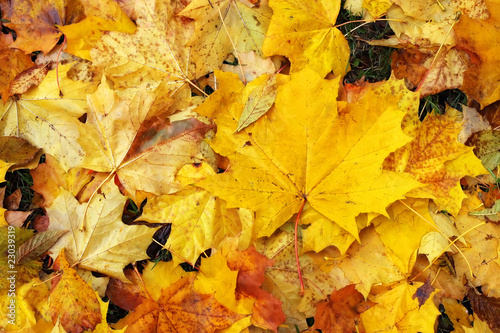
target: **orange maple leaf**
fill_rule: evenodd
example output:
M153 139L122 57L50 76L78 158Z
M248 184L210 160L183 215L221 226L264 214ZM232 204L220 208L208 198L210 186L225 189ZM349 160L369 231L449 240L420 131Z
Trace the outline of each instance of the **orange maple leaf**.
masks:
M355 332L364 333L365 330L360 322L360 314L368 309L376 303L364 300L363 295L356 290L355 285L351 284L337 291L332 292L330 300L318 304L313 329L320 329L326 332L343 332L348 333Z
M126 318L123 325L129 325L125 333L138 332L184 332L188 333L195 332L215 332L216 330L225 328L244 317L244 315L235 313L216 301L214 295L200 294L193 290L193 286L194 278L182 278L175 283L162 291L159 301L146 300L141 303L134 312Z

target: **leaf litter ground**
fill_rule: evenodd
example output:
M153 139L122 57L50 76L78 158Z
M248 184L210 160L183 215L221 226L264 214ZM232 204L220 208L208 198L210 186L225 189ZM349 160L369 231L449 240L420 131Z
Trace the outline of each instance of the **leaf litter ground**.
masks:
M97 37L76 45L78 27L67 21L61 30L70 39L67 52L94 62L93 76L106 75L115 91L95 80L80 84L77 67L59 69L63 85L49 93L44 87L57 78L53 69L38 90L22 90L12 100L29 127L13 126L7 122L14 109L5 109L2 127L5 136L16 135L43 149L44 156L34 155L31 163L6 153L0 157L7 163L4 191L4 223L37 231L30 242L21 243L32 234L19 235L19 257L35 259L20 267L18 293L39 315L19 311L19 325L46 327L77 331L82 327L97 331L106 321L106 304L100 300L106 288L110 301L132 311L116 327L148 331L162 327L182 331L228 329L237 332L252 326L274 330L306 330L308 326L323 331L396 329L404 332L433 331L437 320L437 331L497 330L497 250L499 233L495 225L497 192L496 179L471 177L488 173L465 146L446 146L440 142L453 142L463 128L454 122L462 116L449 108L464 110L464 118L476 136L499 125L495 103L479 111L489 123L478 130L470 107L478 109L495 101L496 92L482 85L471 88L471 70L466 71L464 89L476 102L468 97L452 82L443 82L442 92L414 101L411 108L404 106L409 95L389 104L408 113L405 120L401 115L388 117L403 124L403 133L412 137L424 136L425 149L404 145L406 139L391 136L398 144L380 172L408 172L416 183L393 198L374 206L349 193L357 182L361 185L359 192L369 193L373 186L363 187L362 178L377 179L364 165L356 172L356 159L344 158L355 164L337 170L353 173L334 192L306 180L322 176L301 176L301 171L288 168L305 160L296 146L291 160L279 151L291 137L276 149L263 143L277 143L288 135L276 123L292 126L293 120L281 120L280 109L315 109L315 101L300 102L296 98L315 82L306 75L310 65L321 76L330 71L345 78L339 93L339 118L370 127L369 113L357 116L351 105L358 103L367 111L378 96L395 94L394 87L369 84L388 79L399 57L407 57L405 40L402 55L385 46L371 45L365 41L392 36L389 21L345 23L361 18L342 8L339 14L321 16L319 28L330 40L326 47L295 38L295 48L274 45L295 37L271 20L270 8L259 2L255 8L232 1L216 2L216 7L195 0L182 12L184 5L164 3L155 8L146 1L137 1L135 12L112 3L104 10L94 1L82 1L89 22L103 22ZM436 67L441 74L463 75L463 66L478 67L483 74L490 64L486 48L478 65L476 37L460 36L459 48L442 50L435 45L426 45L437 60L435 66L410 60L413 67L430 75ZM262 43L264 55L283 55L293 62L274 56L277 69L292 76L272 76L279 84L254 88L261 70L244 63L250 49L259 54ZM170 60L157 59L145 49L129 56L124 40L137 38L140 42L149 28ZM169 155L169 142L188 153L166 167L177 171L159 182L154 165ZM280 180L258 176L254 182L247 177L253 162L278 168L286 177ZM38 257L48 251L56 261L50 286L37 279L41 266ZM32 83L28 73L6 77L1 95L6 102L17 87ZM211 72L236 48L232 69L247 86L223 73L216 73L217 85ZM364 1L369 13L399 18L396 7L386 8L386 1ZM76 112L67 124L53 122L48 106L58 110L60 101ZM276 20L303 5L294 1L271 1ZM6 10L7 26L20 35L15 47L27 47L25 34L12 11ZM74 303L81 315L59 310L67 303L84 295L95 304L93 309ZM51 27L38 47L49 53L62 33ZM275 194L291 186L294 205L287 199L282 207L273 204ZM498 6L486 1L491 17L480 17L479 27L494 25ZM477 154L495 176L497 164L490 164L496 148ZM343 54L337 64L330 52L341 53L340 34L345 34L351 55ZM395 1L413 20L418 18L426 8L407 9L405 2ZM202 144L200 140L213 126L207 118L198 118L192 110L214 119L218 127ZM366 207L326 209L334 197L345 204ZM295 267L300 262L306 287L302 297ZM191 98L188 86L199 96L201 90L216 92L206 100ZM123 31L124 11L140 28ZM297 27L309 35L308 19L297 14ZM242 109L252 115L245 127L236 126ZM185 302L205 303L205 308L186 313ZM98 15L113 10L123 17L112 22ZM470 63L446 67L457 53ZM192 20L206 31L188 38L193 28ZM138 90L147 102L144 110L137 109ZM298 230L289 219L297 212L302 213ZM425 60L429 51L423 47L412 54ZM134 242L126 233L133 229L132 235L155 240ZM140 159L147 165L130 170L124 168ZM459 8L474 21L478 16L466 6ZM264 198L257 198L268 185L277 187ZM155 229L165 223L162 234L144 226L146 220ZM427 26L419 27L425 37L434 38ZM138 110L127 120L120 117L126 110ZM108 322L116 322L115 310L108 310ZM238 253L247 260L242 264L229 254ZM50 272L51 260L44 255L45 272ZM321 55L313 61L308 62L308 51ZM322 24L333 20L341 32ZM148 94L136 89L144 79ZM318 0L310 12L327 5ZM300 126L292 129L294 139L302 131ZM258 152L247 152L259 146L269 162ZM135 306L127 305L118 294L126 296ZM80 133L79 144L72 143L74 133ZM473 211L489 223L467 215ZM33 120L42 119L41 127L31 126ZM78 90L86 91L67 105ZM184 33L164 34L182 27ZM244 189L230 182L247 182ZM53 146L54 131L60 144ZM428 186L416 190L418 181ZM224 295L223 290L234 291L234 295ZM262 98L274 91L269 101ZM160 15L168 26L159 24ZM350 72L344 69L349 58ZM160 272L171 275L166 281ZM322 93L311 92L319 100ZM211 104L226 109L211 109Z

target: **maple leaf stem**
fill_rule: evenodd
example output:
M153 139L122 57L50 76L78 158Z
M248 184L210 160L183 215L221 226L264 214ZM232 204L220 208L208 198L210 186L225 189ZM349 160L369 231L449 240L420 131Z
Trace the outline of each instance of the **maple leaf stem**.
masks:
M300 284L300 291L299 293L302 297L304 294L304 286L301 269L300 266L298 250L298 223L306 201L305 197L300 208L298 212L297 217L295 223L295 227L294 231L295 231L294 235L295 251L295 257L297 266L297 270L299 278Z
M143 287L145 292L150 300L154 301L154 300L151 296L146 286L142 277L137 268L136 262L135 264L134 262L133 267L134 273L136 274L141 283Z
M60 55L66 44L67 40L66 36L63 34L64 37L63 42L60 49L57 54L56 63L56 77L57 85L59 90L59 94L62 99L63 95L62 91L60 87L58 71L59 65L59 59Z

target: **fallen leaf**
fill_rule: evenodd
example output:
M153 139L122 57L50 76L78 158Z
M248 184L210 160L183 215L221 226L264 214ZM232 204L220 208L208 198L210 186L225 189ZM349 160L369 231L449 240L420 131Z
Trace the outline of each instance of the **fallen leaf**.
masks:
M266 268L272 267L275 262L258 253L254 247L250 247L244 251L239 251L229 246L221 249L227 258L228 267L233 271L238 271L236 290L237 298L252 297L256 299L253 305L252 320L252 324L259 327L277 332L277 327L285 321L286 317L281 308L282 303L268 292L262 289L261 286L266 278L264 276Z
M448 112L444 115L428 116L421 122L415 117L407 117L403 125L405 133L415 138L414 140L390 155L384 163L384 169L408 172L419 182L429 185L415 190L407 195L417 197L426 197L433 198L440 209L445 210L454 215L458 213L465 195L460 187L459 180L466 175L477 175L487 173L477 157L473 154L472 149L458 142L457 138L462 125L457 121L453 113Z
M49 303L51 317L54 324L59 319L66 332L81 332L85 330L93 330L102 320L99 303L93 290L90 286L85 283L69 265L63 249L54 263L54 269L57 275L51 282L52 286Z
M382 216L376 217L372 222L386 249L382 251L388 251L387 256L399 269L402 273L411 273L417 254L417 250L421 244L423 235L438 229L433 222L431 217L428 212L428 200L409 199L396 202L388 208L389 218Z
M491 130L486 130L475 133L471 136L467 142L467 144L474 147L474 152L481 160L485 168L493 170L500 164L500 150L498 149L500 142L500 135L497 131Z
M51 230L53 231L41 232L37 233L27 241L22 244L18 247L16 255L16 263L19 265L26 263L39 257L55 244L59 238L68 231L61 230Z
M376 303L364 300L363 296L355 289L355 285L352 284L332 293L330 299L327 301L322 302L317 305L317 311L314 318L315 320L312 329L319 329L326 332L346 332L344 333L357 332L364 333L365 331L362 324L360 322L360 314L367 310Z
M41 150L33 146L27 141L23 139L15 137L10 136L6 137L4 136L0 138L0 155L3 161L12 165L16 165L11 169L13 170L23 168L29 168L33 164L38 164L38 160Z
M80 203L87 202L100 184L109 176L105 173L98 173L84 168L76 167L66 171L58 161L51 154L45 154L45 162L38 165L35 169L30 171L33 182L32 189L44 197L43 205L47 208L51 206L53 202L60 194L62 189L66 190L75 196Z
M186 63L190 51L185 46L193 31L194 24L182 21L180 17L176 17L170 1L136 0L135 7L137 29L134 34L130 34L112 31L104 34L90 53L93 64L102 70L105 75L115 83L115 88L122 89L140 85L144 82L149 83L152 89L157 88L161 82L167 79L171 81L179 81L176 88L194 78L193 68Z
M84 11L86 17L79 22L63 26L59 24L58 29L64 34L67 39L67 46L64 51L90 61L90 51L100 38L103 31L114 31L126 33L134 33L136 29L135 25L126 14L122 11L117 3L111 0L79 0L82 2Z
M417 288L414 295L413 293L412 299L418 299L419 307L420 307L426 303L426 302L430 297L432 293L434 293L435 289L432 285L430 279L428 279L424 284Z
M329 260L325 264L325 256L334 256L323 251L316 257L310 253L303 254L299 257L302 273L304 277L305 293L303 297L299 295L300 285L295 258L294 236L291 232L280 231L271 237L258 239L256 246L257 251L275 262L273 266L266 269L265 278L262 288L270 293L282 302L282 309L286 316L285 326L292 327L296 325L302 330L307 328L305 319L314 316L317 302L325 299L326 295L345 287L349 282L334 260ZM320 268L318 257L325 267ZM333 251L337 257L338 252Z
M482 294L477 294L476 290L470 288L467 292L466 296L470 300L471 306L476 316L483 321L485 321L493 332L500 332L500 299L493 297L488 297Z
M17 75L11 82L9 86L8 93L8 97L12 96L16 94L22 94L29 90L31 87L35 87L39 85L43 80L49 71L49 67L46 65L38 65L25 70Z
M367 332L384 331L433 332L436 318L440 313L432 301L432 299L427 300L424 305L420 306L417 300L412 299L412 296L422 284L418 283L410 284L406 282L400 282L389 287L384 291L376 294L368 299L376 304L361 314L362 323Z
M191 58L194 65L194 77L200 77L212 71L219 69L224 59L231 53L248 52L253 51L260 52L272 13L271 9L262 1L259 6L250 5L247 1L233 0L218 0L211 2L203 0L193 0L179 15L194 19L195 26L194 33L186 45L190 47L193 55Z
M71 65L59 66L59 83L64 97L60 97L57 83L55 70L50 71L44 80L38 87L30 89L18 99L10 99L0 107L0 132L4 136L16 136L24 139L36 147L43 148L45 152L57 157L66 170L81 163L83 159L84 152L76 141L79 136L78 128L80 124L78 117L85 113L86 104L83 95L94 87L93 83L76 82L67 78L66 74Z
M461 88L469 95L480 103L482 108L500 99L500 87L498 83L500 80L500 75L496 69L497 65L500 60L499 56L500 38L499 32L500 22L500 9L498 5L495 1L487 0L483 0L487 7L486 13L489 13L489 17L485 19L475 19L463 14L458 22L454 27L457 41L457 46L467 52L471 55L471 64L465 72L464 82Z
M279 55L286 56L292 64L291 72L299 72L308 66L317 72L322 77L332 70L335 75L343 76L349 69L349 46L341 31L334 27L340 8L340 1L322 1L307 2L295 0L270 0L270 6L273 10L273 15L262 48L264 56Z
M88 97L89 109L86 124L81 127L81 135L79 141L86 153L82 166L95 171L108 173L108 180L115 174L130 196L134 198L138 190L144 191L159 195L177 191L183 187L174 178L177 171L185 164L205 160L200 150L200 142L212 125L208 125L194 118L190 118L171 122L167 119L165 114L155 114L153 106L154 96L143 88L139 89L131 101L120 99L109 86L104 78L96 92Z
M245 107L240 117L236 131L237 133L257 120L269 110L275 101L277 93L277 88L276 75L273 74L269 75L263 75L245 87L247 88L251 85L255 85L248 95L248 99L245 104Z
M218 101L232 94L231 84L239 81L235 75L218 73L220 82L225 82L208 100L214 99L214 104L207 102L196 110L203 115L215 115L217 134L211 145L216 152L229 158L231 165L227 172L207 179L196 184L227 201L230 207L243 207L255 210L257 215L255 224L259 237L268 236L298 211L305 199L319 212L338 224L357 239L358 233L355 217L364 212L385 213L385 207L419 184L404 174L379 170L384 157L409 140L402 132L399 125L404 114L397 105L405 91L382 97L370 90L359 102L350 104L336 101L338 80L322 80L318 74L308 68L289 77L277 76L280 85L274 107L257 121L238 133L233 134L237 126L241 108L230 98L225 100L229 107L222 109ZM342 142L332 154L331 147L334 142ZM275 144L269 145L271 139Z
M0 68L0 93L2 97L3 102L6 102L10 96L9 91L9 87L12 80L20 73L29 68L33 66L33 63L30 56L25 54L23 51L15 49L6 49L2 48L0 52L0 58L2 65Z
M214 332L218 329L222 329L229 326L243 316L231 311L224 306L216 301L213 295L200 294L193 290L193 278L184 278L179 280L170 287L163 289L160 300L156 302L149 300L144 301L134 312L124 319L124 325L128 325L126 332L132 332L173 331L181 333L185 333L201 331L208 332Z
M467 68L466 54L462 51L460 51L455 48L443 49L438 53L436 48L430 49L401 49L394 53L392 59L392 68L397 79L404 79L410 89L419 88L421 98L439 93L445 90L458 88L463 84L464 74Z
M127 282L122 269L128 264L136 260L147 258L146 249L150 243L155 230L145 226L125 225L121 220L122 213L126 198L121 195L115 184L103 187L101 193L97 194L85 214L86 204L80 204L69 192L62 190L60 195L56 199L50 208L46 210L51 222L49 230L68 230L51 249L52 255L56 255L65 247L70 264L78 264L79 268L93 270Z
M164 247L170 250L175 254L173 259L176 264L186 261L194 264L198 258L206 249L219 247L220 242L227 237L233 237L239 234L241 230L241 224L236 209L228 209L224 201L211 195L207 190L192 187L178 192L149 199L141 216L141 220L153 223L172 223L172 231ZM200 169L191 165L187 165L179 171L187 175ZM204 178L216 174L208 165L204 164L208 168L203 168L203 175L198 175Z
M355 284L358 291L366 298L369 294L373 284L389 284L404 279L410 272L401 268L399 258L390 252L385 246L379 234L371 226L361 231L360 236L361 243L354 242L347 252L345 257L337 261L338 266L344 273L346 278L350 284ZM360 265L364 267L364 270L359 270Z
M56 27L56 25L63 25L78 21L84 18L83 6L79 0L65 0L61 1L41 0L15 0L7 2L2 8L3 18L9 20L5 25L16 31L17 39L9 47L20 49L27 53L35 51L42 51L45 55L56 45L62 34Z

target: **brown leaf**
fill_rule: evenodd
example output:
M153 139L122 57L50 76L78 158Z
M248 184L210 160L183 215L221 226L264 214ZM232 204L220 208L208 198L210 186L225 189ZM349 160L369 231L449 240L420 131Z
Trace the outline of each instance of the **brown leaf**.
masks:
M4 199L4 207L8 210L14 211L18 209L19 207L22 196L21 190L18 187L18 189L14 191L11 195Z
M17 75L11 83L10 82L8 93L9 97L15 94L22 94L27 91L34 86L38 86L43 80L49 71L49 67L46 65L38 65L25 70Z
M6 211L4 215L5 219L8 223L9 225L19 227L23 226L24 223L28 217L32 212L33 211Z
M134 270L130 269L125 269L124 272L125 276L134 283L125 283L120 280L115 278L111 278L107 286L106 292L106 296L109 297L110 301L114 304L125 310L130 311L135 310L143 301L147 300L146 295L142 288L140 286L140 282Z
M431 284L431 283L430 279L427 279L425 283L417 289L415 293L412 297L412 299L413 299L417 298L419 303L419 307L421 307L435 290L435 289Z
M8 91L10 83L16 76L24 70L30 68L28 67L34 66L30 56L25 54L23 51L15 49L2 49L0 52L0 64L2 64L0 67L0 93L5 103L10 96ZM0 34L0 36L5 36L7 35Z
M56 25L64 25L69 23L76 22L84 18L83 7L79 0L65 0L61 1L43 0L13 0L3 2L2 9L3 19L7 19L10 23L3 24L16 31L17 39L9 47L20 49L27 53L35 51L41 51L46 54L57 44L62 33L56 28Z
M472 308L475 314L482 320L488 323L491 330L496 333L500 333L500 298L488 297L482 294L478 295L475 289L471 288L467 292L466 296L470 300Z
M43 232L47 231L50 223L50 220L48 216L45 216L37 215L34 220L33 223L33 228L38 232Z
M329 301L322 302L317 305L317 311L315 317L315 321L313 329L320 329L326 332L343 332L348 333L355 332L364 333L365 331L360 321L360 314L367 310L376 303L369 301L365 301L362 294L357 291L354 284L352 284L332 293Z

